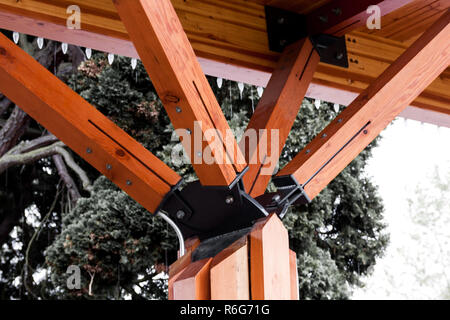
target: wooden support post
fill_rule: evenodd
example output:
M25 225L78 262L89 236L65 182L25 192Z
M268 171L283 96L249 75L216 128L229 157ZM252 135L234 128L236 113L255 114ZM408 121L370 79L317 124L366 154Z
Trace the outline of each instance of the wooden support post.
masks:
M246 165L245 160L238 147L235 139L230 130L227 122L211 88L203 72L170 0L138 0L132 1L114 0L118 12L142 60L175 128L190 130L191 134L184 138L182 142L191 158L191 162L202 184L209 186L229 186L236 177L236 173L243 171ZM204 151L208 153L211 152L211 161L204 159Z
M210 279L210 266L212 259L211 257L189 264L179 276L177 280L173 282L173 294L174 300L210 300L211 296Z
M179 277L190 263L191 259L192 252L197 248L200 243L199 238L190 238L185 241L185 254L172 264L169 269L168 293L168 297L169 301L174 299L173 284Z
M249 169L243 178L245 189L251 196L256 197L264 193L273 174L282 150L300 108L306 92L312 80L315 71L320 59L310 40L306 38L286 48L273 75L258 104L240 143L241 150L246 154ZM251 141L256 138L257 142Z
M437 76L449 66L450 62L450 9L436 22L409 48L374 82L365 90L301 152L287 165L276 176L292 176L302 186L311 200L364 149L386 126L421 93Z
M244 236L226 249L219 253L213 260L211 266L211 300L248 300L250 296L249 281L248 250L248 241L247 236Z
M149 211L154 213L164 197L181 179L176 173L91 105L1 33L0 36L0 91L37 121L45 127L93 166L132 197Z
M299 285L298 280L299 282L298 275L297 260L297 256L295 252L291 250L290 250L289 254L290 274L291 294L291 300L299 300Z
M169 293L171 298L178 299L187 299L252 300L291 300L298 300L298 282L296 253L289 249L289 243L287 231L276 214L272 214L268 217L258 221L250 231L213 257L206 258L193 262L186 262L191 260L190 253L186 261L183 256L174 266L179 266L171 269L169 281ZM209 290L205 283L209 281Z
M253 300L290 300L292 295L291 292L291 278L290 255L288 233L281 221L276 214L272 214L268 217L256 223L250 234L251 296Z

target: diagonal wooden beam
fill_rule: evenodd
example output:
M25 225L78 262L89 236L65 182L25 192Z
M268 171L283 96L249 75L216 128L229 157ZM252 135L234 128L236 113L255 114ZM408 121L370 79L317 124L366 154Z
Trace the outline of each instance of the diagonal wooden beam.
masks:
M241 150L245 150L246 159L249 165L249 169L243 179L247 192L255 198L264 193L270 180L283 148L309 86L320 62L320 58L309 39L304 39L284 51L249 124L243 138L240 142ZM408 0L399 1L385 0L371 0L359 1L356 5L345 0L334 0L310 13L307 17L308 27L314 34L324 32L337 36L341 36L365 23L365 19L367 15L366 10L369 5L379 5L382 15L387 14L409 2ZM256 135L257 144L252 147L248 147L245 142ZM341 14L335 14L337 9Z
M249 169L243 178L244 185L248 193L254 197L263 194L271 178L286 140L292 127L320 59L310 40L305 38L285 49L276 69L271 78L240 142L240 146L247 158Z
M409 48L365 90L301 152L276 175L279 176L292 176L304 189L306 194L312 199L359 154L362 150L450 64L450 9L436 22Z
M189 129L191 133L190 139L183 139L184 150L190 150L191 162L202 184L209 186L229 186L236 177L236 173L243 171L246 165L245 160L239 149L221 109L203 72L173 6L169 0L139 0L133 1L113 0L118 12L142 60L175 128L180 129ZM203 151L207 148L213 149L212 158L208 160L203 157ZM214 139L207 137L213 132L219 133ZM195 141L198 137L202 140L211 140L202 142ZM194 135L194 130L199 130L199 136ZM195 124L201 122L201 128Z
M128 135L107 118L31 57L2 34L0 34L0 91L37 121L44 126L88 162L126 192L149 211L154 213L165 196L180 180L179 176L140 144Z

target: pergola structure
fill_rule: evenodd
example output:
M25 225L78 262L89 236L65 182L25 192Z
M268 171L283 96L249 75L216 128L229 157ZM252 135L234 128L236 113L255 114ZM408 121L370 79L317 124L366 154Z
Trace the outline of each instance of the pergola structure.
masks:
M200 180L180 189L181 177L119 128L7 38L0 34L0 91L141 204L151 213L166 212L182 232L188 250L170 267L169 296L173 299L298 299L296 256L289 248L287 232L280 220L290 204L311 201L398 115L450 126L450 2L446 0L372 0L356 1L334 0L73 0L0 0L0 27L41 37L141 59L175 128L184 132L180 137ZM246 131L264 132L250 147L230 136L230 130L204 73L266 87ZM278 159L305 96L348 105L317 137L274 177L261 172L273 169L265 160L269 155ZM67 29L67 8L76 4L81 10L81 30ZM368 7L375 5L382 17L380 29L367 29ZM276 193L265 193L271 179L277 188ZM277 137L267 134L268 130L277 130ZM211 161L204 161L206 151Z

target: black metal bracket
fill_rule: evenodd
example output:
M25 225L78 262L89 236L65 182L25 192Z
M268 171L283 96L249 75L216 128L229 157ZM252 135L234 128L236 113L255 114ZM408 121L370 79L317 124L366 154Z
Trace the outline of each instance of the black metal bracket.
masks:
M323 33L315 34L313 30L309 27L308 16L299 14L286 10L270 6L265 6L266 21L269 45L269 49L276 52L282 52L285 47L298 41L303 38L308 37L310 38L321 59L321 62L347 68L349 68L345 37L337 37Z
M288 208L293 204L297 205L310 203L311 201L307 194L304 191L302 185L299 184L293 176L284 176L280 177L274 177L272 180L275 185L277 189L277 192L267 193L256 198L257 201L264 207L266 211L272 213L276 213L281 218L283 218L287 212Z
M239 174L232 184L222 187L214 187L202 186L199 181L188 183L183 189L179 186L175 188L168 194L158 210L166 212L171 219L175 222L180 229L185 239L196 236L201 240L225 234L233 231L252 226L256 220L267 216L268 212L254 199L246 193L242 181L242 177L246 170Z

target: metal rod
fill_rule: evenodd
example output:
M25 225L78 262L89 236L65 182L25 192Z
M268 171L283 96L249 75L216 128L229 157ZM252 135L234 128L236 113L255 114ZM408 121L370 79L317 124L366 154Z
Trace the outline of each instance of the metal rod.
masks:
M174 222L173 220L172 220L165 214L160 211L156 213L156 216L159 216L167 222L175 231L178 238L179 244L179 251L180 257L185 255L185 248L184 239L180 229L178 227Z

